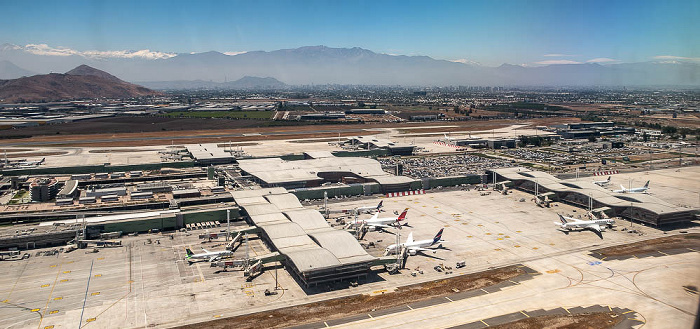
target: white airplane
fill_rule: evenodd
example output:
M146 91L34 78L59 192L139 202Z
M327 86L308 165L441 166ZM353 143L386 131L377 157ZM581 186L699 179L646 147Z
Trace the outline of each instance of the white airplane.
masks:
M406 217L407 212L409 208L405 208L403 212L397 217L378 218L379 212L375 213L372 218L363 220L359 219L354 220L348 223L345 228L356 227L362 226L363 224L372 229L383 228L387 228L392 227L398 225L399 229L402 224L401 223ZM406 225L405 222L403 225Z
M405 247L408 251L409 255L414 256L420 251L428 251L432 250L434 253L436 248L426 248L440 244L436 247L439 248L442 242L448 242L441 239L444 228L442 228L436 235L433 239L424 240L416 241L413 240L412 231L409 235L405 243L398 244L393 244L389 246L385 249L385 255L391 254L395 254L401 251Z
M593 183L599 186L604 187L602 186L607 186L611 181L611 176L609 176L606 180L600 181L593 181Z
M593 220L586 220L586 221L571 217L566 217L559 215L561 223L555 221L554 224L559 226L560 228L568 231L575 230L581 230L588 229L592 230L602 238L601 232L607 227L612 227L615 223L614 219L607 218L599 219L591 214Z
M381 200L377 206L371 207L361 207L355 208L353 209L354 213L359 214L363 213L365 212L370 213L374 211L380 212L382 207L383 207L383 200Z
M619 193L644 193L649 189L649 185L650 181L647 181L643 187L632 188L628 189L626 188L622 185L620 185L621 189L619 190L615 190L612 192Z
M203 248L201 249L205 252L197 254L193 253L190 248L186 248L186 252L187 256L186 257L187 261L191 263L195 260L207 260L208 262L212 262L223 257L228 257L232 255L232 252L228 250L220 251L209 251Z

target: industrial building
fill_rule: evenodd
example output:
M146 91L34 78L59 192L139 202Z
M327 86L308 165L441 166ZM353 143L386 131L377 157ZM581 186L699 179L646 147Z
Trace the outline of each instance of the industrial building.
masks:
M318 211L304 208L296 197L282 188L262 189L232 192L233 197L251 224L261 228L261 237L273 250L277 250L286 257L284 265L307 287L321 283L366 277L375 259L366 252L355 238L348 232L334 229L329 226L325 219Z
M296 188L315 187L325 183L365 183L370 182L379 183L383 192L392 192L409 190L410 184L415 180L401 176L394 176L383 171L379 162L373 159L356 157L337 157L323 153L322 157L303 160L286 161L279 158L243 159L238 161L242 173L253 176L262 187L282 187L290 189Z
M610 216L618 216L652 225L657 227L669 224L692 221L700 210L679 207L647 194L641 193L615 193L607 190L589 181L569 181L561 180L545 172L535 171L521 167L514 167L487 171L490 178L495 174L496 182L507 182L517 189L541 195L547 194L548 199L569 203L586 208L609 208Z

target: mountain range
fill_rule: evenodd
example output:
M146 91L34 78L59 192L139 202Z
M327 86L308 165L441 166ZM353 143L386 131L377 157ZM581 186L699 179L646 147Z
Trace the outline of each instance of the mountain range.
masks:
M154 87L169 82L175 82L188 88L207 88L214 82L233 81L247 76L272 77L289 85L340 84L427 86L469 85L476 86L690 86L695 87L700 86L700 64L687 61L666 61L613 64L559 64L533 67L506 64L496 67L489 67L472 64L438 60L425 56L411 56L382 54L360 48L333 48L322 46L313 46L271 51L254 51L232 55L228 55L215 51L191 54L178 54L172 57L152 59L138 58L94 58L78 54L64 54L60 56L33 53L20 46L5 44L0 47L0 60L8 61L21 68L41 73L67 70L78 65L84 64L110 72L126 80ZM222 84L214 87L234 88ZM0 69L0 78L5 74Z
M63 74L53 73L42 75L36 75L8 80L0 80L0 102L36 102L81 99L108 98L121 99L148 96L161 95L161 93L133 84L123 81L116 77L103 71L95 69L86 65L81 65Z

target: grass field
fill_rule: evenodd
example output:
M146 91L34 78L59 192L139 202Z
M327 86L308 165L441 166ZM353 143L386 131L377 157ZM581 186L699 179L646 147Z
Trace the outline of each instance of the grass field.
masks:
M248 119L267 120L271 119L275 112L273 111L178 111L174 112L170 112L165 114L167 117L176 118L218 118L241 119Z

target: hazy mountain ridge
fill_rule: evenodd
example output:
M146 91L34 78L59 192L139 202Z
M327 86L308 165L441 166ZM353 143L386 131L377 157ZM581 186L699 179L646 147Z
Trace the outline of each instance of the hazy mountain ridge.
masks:
M162 94L141 86L125 82L105 72L86 66L80 66L65 74L53 73L9 80L0 80L0 102L33 102L80 99L109 98L116 98L120 99L156 95Z
M207 81L221 82L240 79L246 76L272 77L291 85L328 84L342 84L438 86L458 85L577 86L634 86L659 85L700 86L700 65L692 62L666 63L662 62L651 62L616 64L569 64L528 67L505 64L498 67L489 67L434 59L427 56L413 56L381 54L360 48L333 48L322 46L313 46L271 51L253 51L235 55L228 55L215 51L192 54L179 54L173 57L161 59L118 58L114 59L91 59L76 55L64 56L45 56L29 53L18 47L6 44L0 47L0 58L38 72L48 72L66 70L79 65L85 64L110 72L127 80L148 83L155 81L163 82L190 81L195 87L197 80L202 80L201 87L207 87Z
M14 79L19 78L25 76L31 76L36 74L36 73L22 68L16 65L9 61L5 60L0 60L0 79Z
M154 89L163 90L172 89L170 90L203 89L239 89L256 89L261 90L268 89L272 90L286 88L286 84L274 78L268 77L263 78L257 77L246 76L235 81L225 82L218 82L199 80L164 81L141 82L141 85Z

